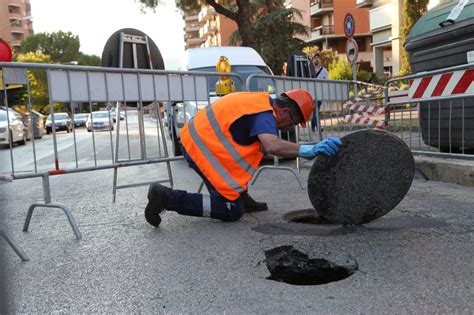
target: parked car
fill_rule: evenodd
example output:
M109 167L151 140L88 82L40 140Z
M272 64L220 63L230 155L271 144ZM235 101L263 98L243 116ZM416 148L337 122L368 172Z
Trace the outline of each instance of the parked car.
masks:
M65 130L63 131L71 132L72 128L72 121L68 113L62 112L64 113L55 113L54 116L54 121L55 129L56 131L60 131ZM47 118L45 125L47 134L51 133L53 129L52 118L50 113Z
M27 140L31 140L34 134L35 139L41 139L46 132L44 125L44 115L34 110L31 110L31 116L29 111L25 112L17 110L15 110L21 117L23 123L25 127L25 129Z
M88 118L89 114L87 113L77 113L76 115L75 113L73 117L74 123L75 128L79 127L83 127L86 126L86 122Z
M253 74L272 75L271 69L267 66L262 58L254 49L247 47L211 47L207 48L193 48L186 51L179 70L186 71L216 72L216 65L220 57L224 56L229 60L231 67L231 72L240 75L244 84L247 78ZM182 155L181 150L179 134L182 127L188 121L202 108L209 104L205 101L187 101L183 102L174 102L166 104L165 124L167 128L167 134L172 141L174 155ZM272 85L272 80L262 79L260 80L255 80L250 87L252 91L263 90L268 91L267 88ZM209 85L210 99L211 103L220 97L216 95L215 84L220 79L218 75L209 76ZM230 77L235 83L235 91L241 91L245 89L240 82L234 78Z
M108 111L94 111L88 118L86 122L86 127L88 132L91 132L93 130L111 130L115 129L113 124L112 119Z
M0 144L4 144L17 143L21 145L25 145L27 138L26 131L22 121L20 115L11 109L8 110L8 120L7 117L7 111L3 108L0 112Z
M117 112L116 114L116 109L115 107L110 110L110 115L112 118L113 122L116 122ZM124 120L125 118L124 114L120 109L119 114L120 120Z

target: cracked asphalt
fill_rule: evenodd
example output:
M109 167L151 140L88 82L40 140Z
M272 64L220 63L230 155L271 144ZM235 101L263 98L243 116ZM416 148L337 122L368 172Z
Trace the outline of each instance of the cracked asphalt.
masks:
M41 179L26 179L0 185L3 225L31 259L23 263L4 240L0 240L4 274L8 281L1 281L8 307L3 313L105 313L335 313L342 314L365 313L472 313L474 309L473 269L474 253L474 188L416 179L407 195L395 209L377 221L358 227L288 223L282 217L290 211L312 208L306 190L302 190L289 172L280 170L264 171L249 191L255 199L268 201L270 211L245 215L239 222L223 223L215 220L181 216L173 212L165 212L160 228L155 229L146 223L143 216L147 187L119 190L115 205L111 201L113 172L108 170L51 177L52 200L71 207L84 239L77 241L63 213L59 209L39 208L34 211L29 231L22 232L26 212L30 204L42 199ZM322 258L341 265L356 261L358 268L353 275L343 280L322 285L308 286L291 285L266 279L270 275L265 262L265 251L288 244L312 258ZM119 169L119 184L164 179L166 166L157 164ZM201 180L182 161L172 162L175 185L178 189L197 190ZM310 163L304 163L300 176L305 184L310 168ZM282 164L293 165L292 160Z

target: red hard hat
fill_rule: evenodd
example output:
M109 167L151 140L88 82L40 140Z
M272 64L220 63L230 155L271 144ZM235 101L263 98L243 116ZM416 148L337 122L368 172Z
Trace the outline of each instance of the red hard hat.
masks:
M303 89L296 89L281 93L291 99L298 105L301 112L305 120L300 123L301 127L306 128L306 123L310 118L313 112L314 106L314 101L310 93Z

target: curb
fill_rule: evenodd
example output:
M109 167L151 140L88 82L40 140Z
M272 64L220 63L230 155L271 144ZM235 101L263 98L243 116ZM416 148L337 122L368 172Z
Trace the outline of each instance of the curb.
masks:
M444 158L438 158L415 155L414 158L417 172L416 173L416 177L420 178L424 178L428 180L438 181L474 187L474 161L463 160Z

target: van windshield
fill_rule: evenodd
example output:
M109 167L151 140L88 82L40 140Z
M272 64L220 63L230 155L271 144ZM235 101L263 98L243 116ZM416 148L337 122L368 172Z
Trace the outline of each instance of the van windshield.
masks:
M251 74L271 75L270 71L267 67L263 66L247 65L237 65L232 67L231 72L240 75L243 80L244 87L247 79ZM250 85L250 91L267 91L269 85L273 85L273 81L269 79L253 79ZM215 75L216 76L209 76L209 90L211 94L215 94L215 83L219 80L219 76ZM189 71L216 72L215 67L203 67L201 68L189 69ZM230 77L235 83L236 87L236 91L242 91L243 89L241 82L235 77Z

